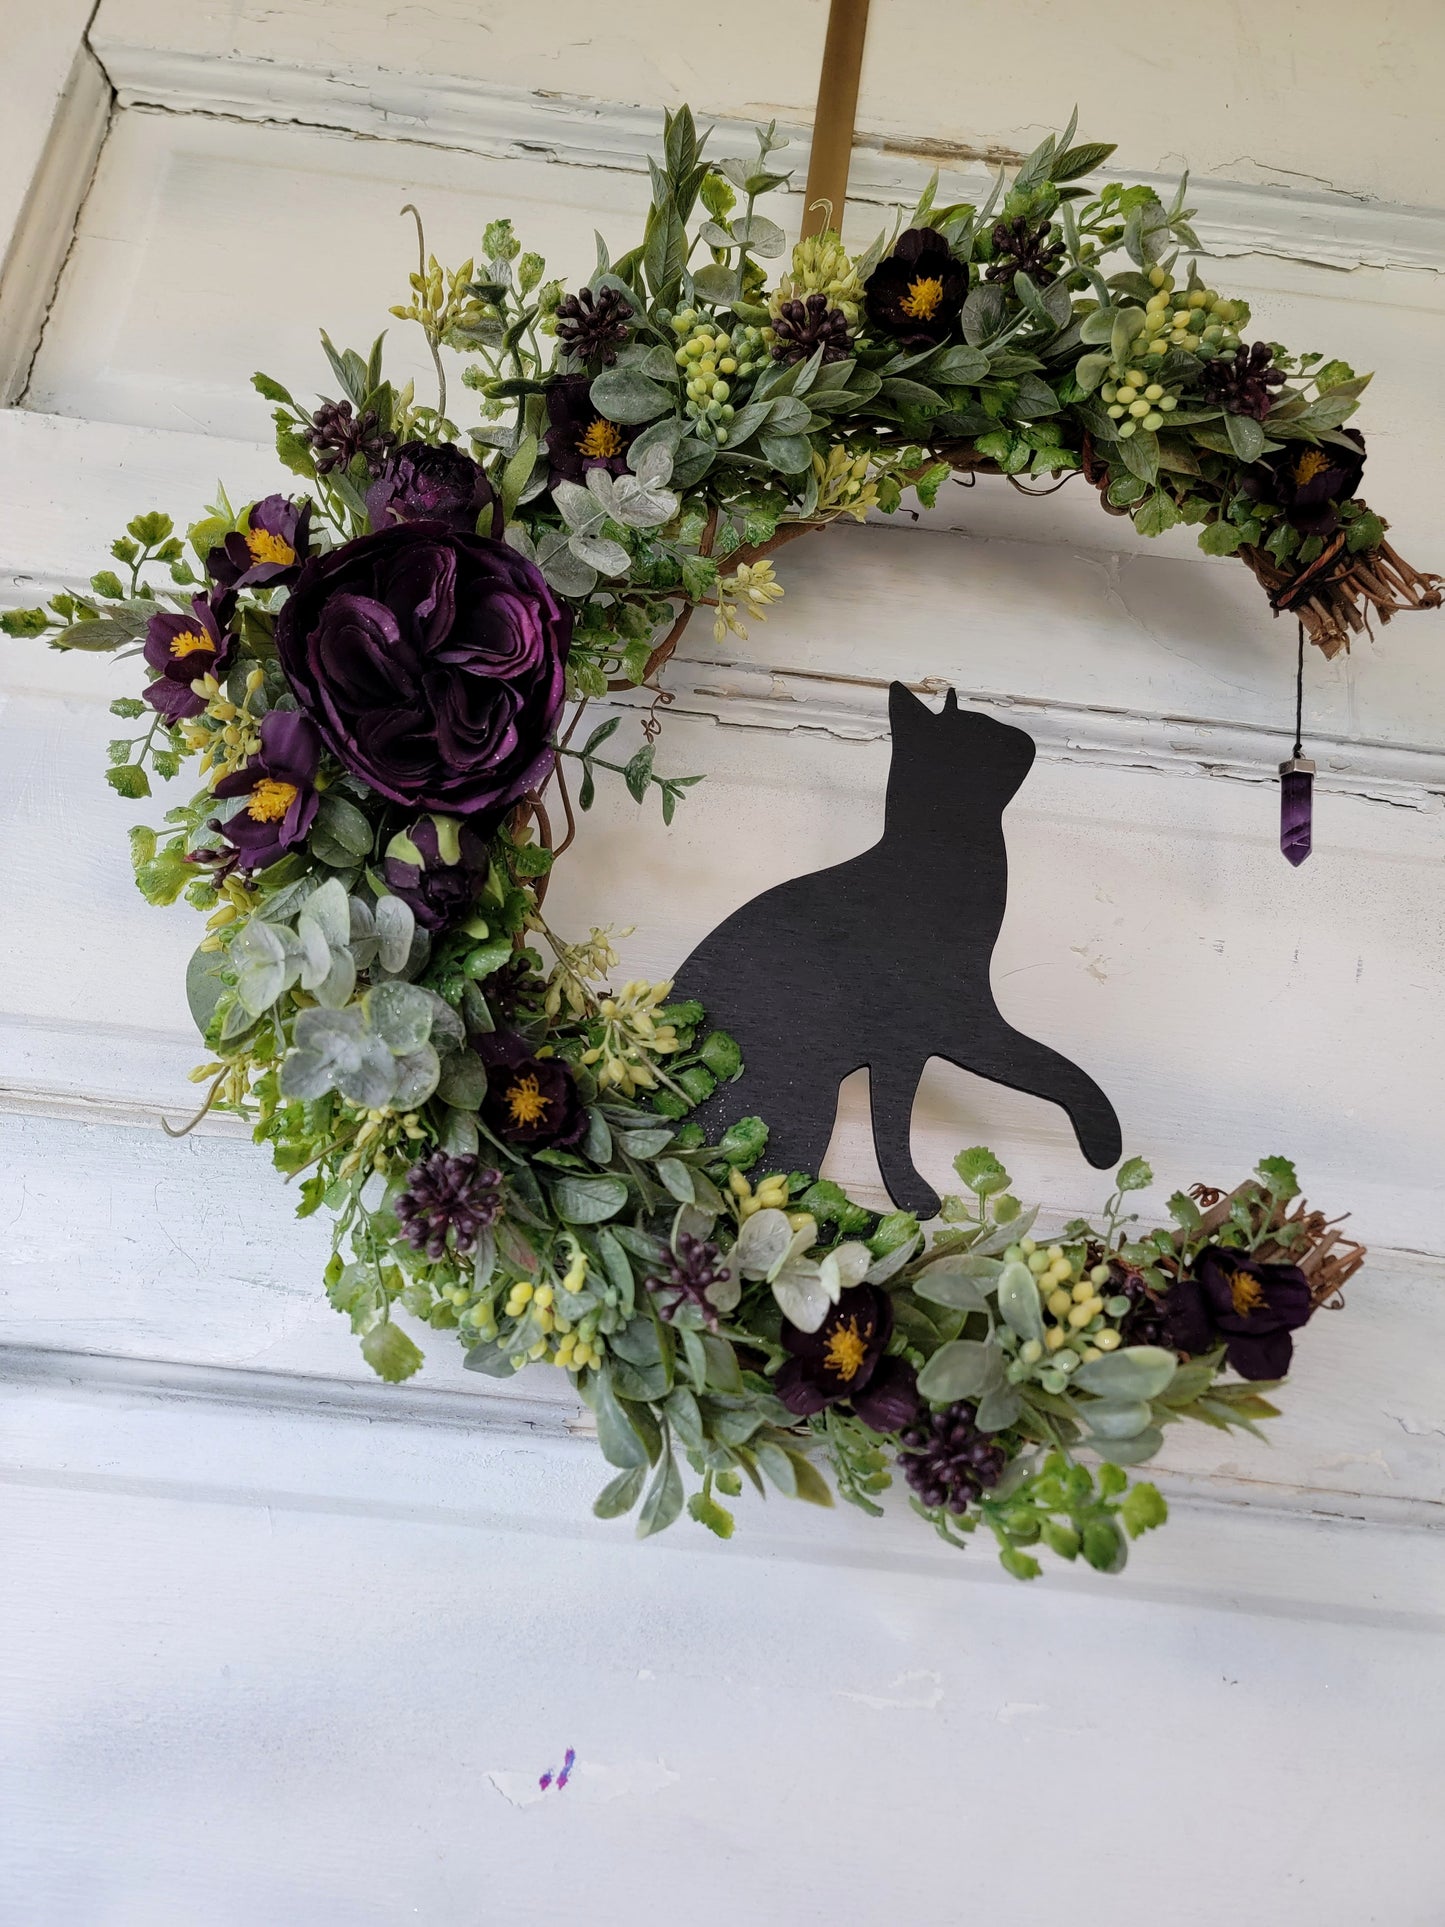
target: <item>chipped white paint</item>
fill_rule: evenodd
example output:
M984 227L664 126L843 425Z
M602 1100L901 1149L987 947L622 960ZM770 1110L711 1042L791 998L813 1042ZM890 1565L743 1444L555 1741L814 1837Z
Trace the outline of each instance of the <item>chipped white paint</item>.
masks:
M1440 800L1445 791L1445 620L1412 618L1310 677L1306 722L1322 767L1317 856L1296 876L1276 856L1271 775L1290 725L1290 646L1240 569L1109 521L1079 485L1037 503L983 482L922 518L800 542L778 559L788 597L769 623L717 649L700 622L671 670L665 764L710 773L671 831L605 791L550 901L561 924L635 920L628 969L665 974L719 915L773 880L862 849L879 826L887 677L960 692L1033 732L1041 758L1007 819L1014 892L993 975L1006 1011L1095 1070L1167 1188L1283 1147L1377 1249L1346 1314L1311 1329L1271 1444L1172 1435L1159 1470L1177 1517L1116 1584L1066 1570L1027 1590L943 1549L898 1504L881 1523L745 1499L731 1548L686 1525L642 1551L586 1511L602 1471L566 1380L539 1369L508 1385L467 1373L440 1334L411 1386L378 1387L315 1285L323 1243L233 1120L168 1141L195 1054L179 989L195 918L148 910L126 880L124 809L99 775L125 667L0 643L0 1624L0 1917L49 1927L628 1921L674 1892L701 1927L882 1918L1146 1921L1217 1927L1219 1891L1173 1877L1169 1828L1129 1841L1041 1819L1040 1787L1099 1788L1150 1813L1205 1814L1230 1882L1276 1927L1433 1927L1440 1882L1431 1800L1440 1778L1445 1226L1433 1068L1445 1055ZM717 33L650 0L604 18L578 1L432 0L398 14L372 0L102 0L90 37L122 103L74 236L58 218L23 282L29 408L0 414L0 603L25 604L85 579L136 508L194 516L222 476L239 496L277 485L250 369L324 388L313 328L367 340L411 263L399 202L421 200L437 252L458 256L504 211L561 267L637 215L637 149L664 98L747 117L765 43L773 111L797 119L810 98L823 8L738 1ZM1086 72L1089 131L1123 131L1122 163L1165 172L1181 146L1203 163L1201 229L1271 331L1373 365L1371 485L1414 559L1437 562L1445 393L1414 381L1445 329L1445 223L1429 148L1438 10L1406 4L1361 39L1356 8L1290 5L1268 29L1286 64L1257 58L1255 20L1150 41L1150 79L1137 68L1138 11L1104 0L1083 28L1048 0L989 14L990 60L916 61L921 31L969 43L976 13L874 0L856 229L923 180L923 141L1018 146L1057 81L1063 110ZM944 1070L928 1078L915 1122L919 1167L943 1183L956 1145L990 1138L1057 1223L1099 1195L1050 1109ZM845 1087L828 1169L875 1196L858 1078ZM55 7L13 73L97 74ZM104 86L77 109L30 115L74 175ZM8 119L6 156L37 165ZM538 1784L576 1749L566 1788ZM426 365L395 329L397 367Z
M1017 155L1080 104L1084 138L1119 140L1118 165L1132 173L1174 169L1186 154L1199 174L1295 197L1330 196L1346 220L1361 207L1387 232L1391 211L1371 203L1440 208L1436 93L1445 50L1445 19L1432 0L1394 0L1366 23L1345 5L1282 0L1266 14L1215 10L1207 32L1144 33L1131 0L1094 0L1084 22L1070 0L1028 0L1006 9L923 0L877 0L864 65L858 119L867 187L874 169L912 180L960 155ZM680 21L671 0L637 0L603 18L590 0L559 0L540 10L516 0L427 0L400 13L376 0L100 0L92 37L123 95L279 119L317 119L375 134L424 133L464 146L495 141L606 165L635 164L640 132L662 106L689 99L702 116L735 122L775 116L800 131L811 121L826 14L825 0L745 0Z

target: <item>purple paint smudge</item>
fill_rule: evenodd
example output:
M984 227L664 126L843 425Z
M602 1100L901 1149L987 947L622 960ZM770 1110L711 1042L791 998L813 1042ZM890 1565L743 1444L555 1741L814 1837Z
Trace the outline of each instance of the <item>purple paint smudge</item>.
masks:
M566 1752L562 1769L555 1776L555 1784L558 1790L565 1787L575 1764L576 1758L575 1749L569 1747ZM544 1792L554 1784L554 1774L550 1768L539 1777L539 1789Z

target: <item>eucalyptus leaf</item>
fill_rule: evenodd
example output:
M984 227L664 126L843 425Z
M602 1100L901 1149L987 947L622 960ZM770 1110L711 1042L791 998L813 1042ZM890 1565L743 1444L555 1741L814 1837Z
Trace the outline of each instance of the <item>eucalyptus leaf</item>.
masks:
M988 1309L987 1300L977 1281L945 1260L929 1268L913 1281L912 1289L919 1298L957 1310L984 1312Z
M1135 1346L1108 1353L1080 1365L1073 1377L1073 1385L1106 1399L1148 1400L1157 1396L1167 1388L1177 1369L1176 1355L1160 1347Z
M1114 1441L1134 1438L1153 1421L1150 1403L1143 1399L1134 1401L1120 1400L1100 1400L1090 1402L1081 1408L1082 1414L1092 1434L1097 1438Z
M674 393L634 367L618 366L603 372L591 384L589 398L600 415L613 422L625 425L645 423L674 410Z
M428 994L420 987L401 982L390 981L372 986L363 999L367 1021L373 1031L394 1055L403 1056L417 1051L429 1039L432 1023L432 1006Z
M415 1110L429 1099L437 1089L440 1072L440 1063L436 1051L428 1042L417 1049L395 1058L396 1083L390 1103L399 1111Z
M1043 1341L1044 1331L1039 1292L1033 1275L1025 1264L1013 1262L1004 1266L997 1283L997 1298L1000 1314L1008 1325L1021 1339Z
M918 1376L918 1389L922 1395L933 1402L948 1404L964 1398L977 1399L1003 1381L1004 1368L1003 1355L998 1345L992 1341L954 1340L941 1347L928 1361Z
M404 971L409 961L416 920L410 905L398 896L389 894L379 899L375 912L375 929L378 945L378 960L383 969L394 974Z

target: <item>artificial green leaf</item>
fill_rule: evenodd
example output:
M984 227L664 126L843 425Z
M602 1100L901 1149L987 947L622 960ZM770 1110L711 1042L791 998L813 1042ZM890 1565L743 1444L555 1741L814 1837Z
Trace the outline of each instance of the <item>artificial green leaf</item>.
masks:
M645 1538L671 1525L681 1513L684 1501L684 1486L675 1459L669 1450L658 1468L639 1515L637 1534L639 1538Z
M369 1365L384 1380L392 1383L401 1382L414 1374L424 1362L422 1352L405 1332L389 1319L371 1327L361 1337L361 1350Z
M964 1185L981 1197L1008 1190L1009 1174L988 1147L978 1146L960 1152L953 1161L953 1167Z
M978 1398L1002 1380L1004 1368L1002 1351L993 1341L954 1340L941 1347L925 1365L918 1378L918 1389L924 1397L935 1403L948 1404L964 1398Z
M1178 1362L1174 1353L1155 1346L1136 1346L1121 1349L1082 1363L1073 1375L1073 1385L1104 1399L1131 1400L1136 1399L1149 1400L1165 1390L1175 1374Z
M589 397L600 416L615 423L629 425L649 422L673 410L675 405L673 392L631 366L622 365L604 371L590 384Z
M630 1512L641 1494L647 1473L646 1459L641 1463L621 1472L605 1486L594 1502L593 1514L600 1519L612 1519Z
M1013 1331L1023 1340L1043 1341L1044 1329L1039 1291L1034 1276L1025 1264L1013 1262L1005 1265L998 1279L997 1298L1000 1315Z
M1129 1490L1120 1507L1120 1515L1130 1536L1136 1538L1146 1531L1162 1526L1168 1519L1168 1506L1156 1486L1147 1482L1139 1482Z
M565 1223L588 1224L603 1222L615 1216L627 1202L628 1186L624 1179L612 1176L584 1177L567 1176L557 1180L550 1187L553 1206Z
M605 1370L594 1374L587 1389L587 1395L597 1426L599 1446L608 1463L623 1469L645 1468L650 1460L646 1445L614 1388L610 1372Z
M687 1503L688 1514L697 1522L703 1525L721 1540L731 1539L735 1523L733 1515L700 1489L691 1495Z

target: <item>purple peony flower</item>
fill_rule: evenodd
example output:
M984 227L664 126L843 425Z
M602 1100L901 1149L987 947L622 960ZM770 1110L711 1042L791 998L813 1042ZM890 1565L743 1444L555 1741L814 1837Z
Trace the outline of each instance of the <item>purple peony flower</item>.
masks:
M487 1068L488 1085L482 1108L482 1119L502 1142L534 1148L572 1149L586 1136L589 1120L580 1092L568 1066L558 1059L533 1057L525 1040L513 1033L495 1032L478 1039L477 1050Z
M319 799L314 785L320 762L320 742L311 721L295 711L273 710L261 720L261 747L244 768L223 778L214 789L218 797L247 796L248 802L225 822L214 825L236 850L239 866L248 870L264 869L305 839L316 816Z
M581 375L560 378L550 384L545 395L550 425L544 438L550 462L550 485L563 478L583 485L588 471L599 466L615 477L626 473L628 449L638 429L615 423L602 416L590 399L590 377Z
M224 627L229 617L229 601L223 600L219 606L203 595L193 598L191 615L170 612L153 616L147 626L143 654L148 664L160 674L144 693L147 702L172 722L200 714L206 701L192 690L191 684L209 675L223 675L229 662L233 639Z
M774 1388L785 1407L799 1417L809 1416L839 1402L849 1402L857 1416L874 1431L892 1432L911 1422L918 1408L915 1374L905 1360L883 1356L894 1324L890 1296L878 1287L865 1284L844 1290L815 1333L805 1333L785 1321L781 1339L791 1356L774 1379Z
M403 523L432 522L458 534L476 534L483 511L490 511L490 536L500 540L504 524L502 508L481 465L452 445L409 442L390 453L365 498L372 531Z
M471 909L487 874L488 846L467 824L448 817L424 816L408 830L391 837L381 870L389 890L408 904L418 923L431 932L447 929L462 921Z
M554 758L549 739L562 704L572 617L535 568L504 543L452 533L433 523L390 527L342 546L308 563L277 619L275 638L279 659L300 704L342 765L388 799L411 807L461 815L498 814L546 779Z
M1312 1309L1310 1286L1302 1271L1294 1265L1261 1263L1236 1250L1213 1244L1198 1253L1190 1274L1171 1285L1164 1302L1169 1345L1189 1355L1207 1352L1224 1339L1226 1363L1244 1379L1278 1379L1288 1372L1292 1355L1292 1331L1306 1324Z
M268 589L294 582L306 557L309 543L310 500L299 506L278 493L256 503L248 512L245 529L228 534L223 544L209 551L206 566L212 581L224 589L233 591L245 588Z

